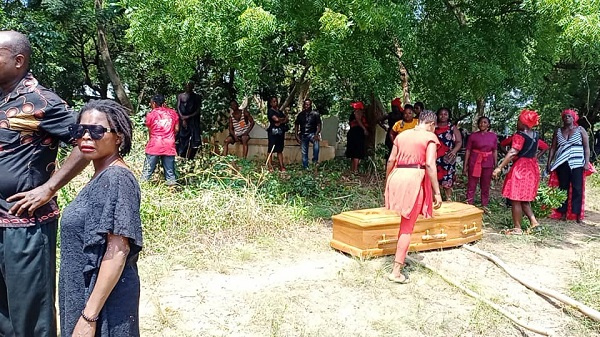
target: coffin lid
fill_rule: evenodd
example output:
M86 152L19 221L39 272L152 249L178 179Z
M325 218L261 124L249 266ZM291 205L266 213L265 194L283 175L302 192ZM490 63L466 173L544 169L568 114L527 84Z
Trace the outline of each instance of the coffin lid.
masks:
M341 220L364 226L375 226L384 223L396 222L399 223L400 219L399 215L394 211L389 210L385 208L375 208L371 209L368 209L349 211L333 216L334 219ZM476 215L480 215L484 212L482 210L472 205L456 202L444 202L441 208L434 211L432 220L437 221L442 221L445 219L454 219Z

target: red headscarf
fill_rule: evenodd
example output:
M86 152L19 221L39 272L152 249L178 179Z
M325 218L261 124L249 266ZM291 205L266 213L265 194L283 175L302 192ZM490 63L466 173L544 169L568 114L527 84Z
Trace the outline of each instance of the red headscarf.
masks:
M562 111L561 117L563 117L565 115L570 115L573 119L573 124L578 127L578 123L579 117L576 111L571 109L566 109Z
M397 97L395 99L391 101L391 105L394 106L395 106L401 111L403 110L402 103L401 99Z
M529 110L526 109L522 110L519 117L519 121L528 127L531 128L538 125L539 123L539 116L537 112L533 110Z
M364 104L363 103L359 101L360 102L354 102L350 104L355 110L361 110L365 108Z

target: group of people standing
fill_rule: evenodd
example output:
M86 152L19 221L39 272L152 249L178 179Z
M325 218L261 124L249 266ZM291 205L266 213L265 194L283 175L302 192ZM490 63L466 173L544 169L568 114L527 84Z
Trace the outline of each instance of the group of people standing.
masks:
M403 269L414 225L419 215L431 218L433 209L441 205L443 188L447 200L451 200L451 190L454 180L456 157L462 141L461 135L450 121L449 109L441 108L435 113L424 109L417 117L418 121L416 125L400 132L395 124L388 130L392 146L386 169L385 206L399 214L401 219L394 265L388 280L398 283L407 283L409 279ZM531 202L536 198L541 177L538 161L539 150L548 148L533 128L539 124L539 116L536 111L525 109L520 113L517 124L517 132L505 143L510 149L498 166L498 136L490 130L490 119L482 116L477 122L479 130L470 135L467 142L463 172L468 175L466 201L472 204L476 187L480 184L483 207L489 203L489 193L492 177L498 178L505 167L511 164L502 189L502 195L510 201L514 227L504 233L515 235L523 234L522 223L523 213L529 219L531 231L541 228L531 208ZM551 175L549 184L569 192L562 206L553 211L552 218L582 220L584 215L583 194L586 176L595 171L589 161L590 155L587 132L577 124L578 117L575 111L567 109L562 112L563 126L554 132L549 158L546 166ZM404 123L404 128L412 121L409 115L396 123ZM353 103L354 109L365 108L359 104Z
M301 110L296 117L294 123L294 135L297 142L301 147L303 169L309 167L309 147L311 143L313 147L312 159L313 165L317 165L319 158L321 134L322 123L320 113L313 108L312 100L305 99ZM269 170L273 170L274 166L274 155L277 155L279 170L285 173L286 169L284 163L283 151L285 146L285 133L290 130L289 123L289 115L279 109L278 97L274 96L269 99L269 108L267 112L267 116L269 124L267 129L268 139L268 156Z

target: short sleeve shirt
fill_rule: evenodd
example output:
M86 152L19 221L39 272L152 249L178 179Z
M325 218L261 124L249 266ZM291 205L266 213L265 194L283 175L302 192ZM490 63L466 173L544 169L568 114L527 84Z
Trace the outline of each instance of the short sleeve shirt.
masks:
M76 122L76 114L54 93L40 85L33 75L27 74L11 93L0 93L0 173L0 227L27 227L57 219L59 214L57 203L53 200L36 210L32 218L25 215L18 217L6 213L13 204L5 200L16 193L27 191L41 185L47 181L55 170L55 163L59 141L70 142L68 127Z
M321 121L320 114L316 111L303 111L298 114L295 121L295 125L299 125L300 134L303 135L313 134L317 132L318 125L321 125Z
M398 133L398 134L404 131L415 128L415 127L418 123L418 119L414 119L410 122L405 122L401 120L395 123L392 128L394 132Z
M145 150L146 154L160 156L176 156L175 141L175 129L178 124L179 118L175 110L164 107L160 107L152 110L146 117L146 125L149 130L149 139Z
M269 109L267 115L269 122L269 130L277 126L275 121L273 119L274 115L275 116L279 118L284 118L285 116L286 115L282 112L281 111L270 108Z

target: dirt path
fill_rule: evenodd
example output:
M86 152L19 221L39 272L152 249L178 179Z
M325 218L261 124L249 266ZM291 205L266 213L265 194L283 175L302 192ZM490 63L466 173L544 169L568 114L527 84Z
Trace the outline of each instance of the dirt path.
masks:
M322 243L315 249L298 251L280 258L255 258L251 261L232 263L218 272L209 270L198 271L178 266L163 266L167 270L158 274L153 261L141 261L143 278L148 279L142 291L141 314L143 336L478 336L536 336L518 329L503 317L447 284L437 276L417 267L411 267L411 285L394 285L385 279L391 263L390 257L363 261L330 250L326 245L331 229L324 227L304 239ZM526 289L485 259L461 248L412 255L434 267L524 320L555 332L555 336L590 336L594 333L583 326L577 316ZM520 273L546 287L564 292L577 269L576 264L591 251L599 251L600 241L588 239L599 235L600 228L594 224L583 224L550 222L548 226L554 230L549 237L506 237L489 232L477 246L498 256Z

